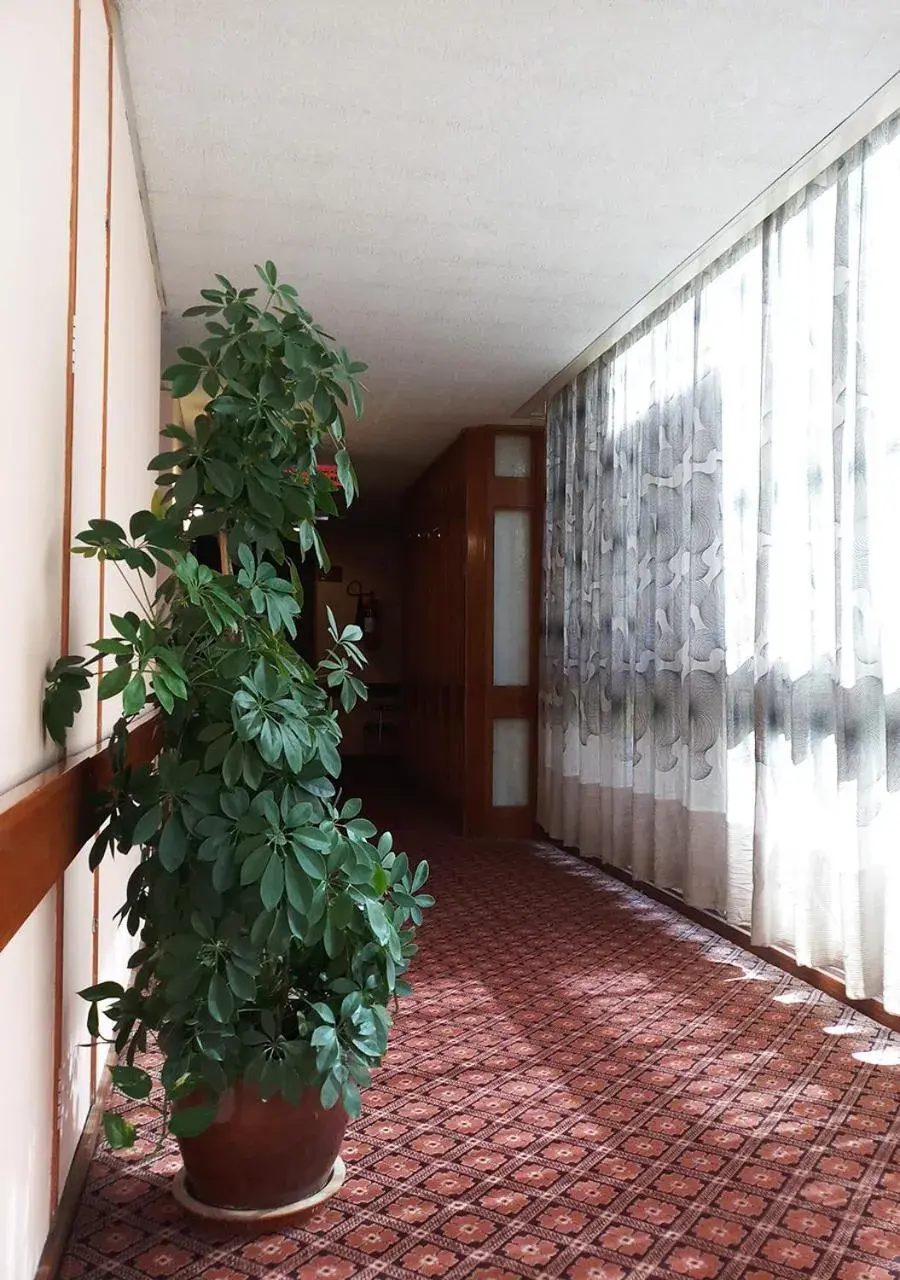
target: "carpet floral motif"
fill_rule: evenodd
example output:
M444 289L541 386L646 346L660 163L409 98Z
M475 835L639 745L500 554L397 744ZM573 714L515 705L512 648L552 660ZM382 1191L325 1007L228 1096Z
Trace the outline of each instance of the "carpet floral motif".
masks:
M628 1280L633 1277L711 1280L898 1280L900 1261L900 1038L574 858L545 845L469 842L424 831L407 834L407 848L431 860L437 904L423 931L413 976L415 995L401 1005L390 1052L344 1145L349 1174L342 1192L302 1226L258 1237L235 1237L186 1217L168 1193L179 1160L173 1143L148 1163L98 1150L61 1271L61 1280L422 1280Z

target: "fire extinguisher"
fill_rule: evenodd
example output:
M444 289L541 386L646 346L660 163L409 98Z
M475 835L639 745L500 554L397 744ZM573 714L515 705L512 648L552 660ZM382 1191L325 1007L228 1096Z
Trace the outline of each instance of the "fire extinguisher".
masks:
M348 585L347 593L357 599L355 622L362 632L361 646L370 651L378 650L380 644L379 609L377 599L374 592L365 592L359 582L355 581Z

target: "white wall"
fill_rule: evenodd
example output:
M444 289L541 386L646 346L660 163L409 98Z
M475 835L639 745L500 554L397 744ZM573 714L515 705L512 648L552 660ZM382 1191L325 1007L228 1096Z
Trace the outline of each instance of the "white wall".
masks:
M0 250L5 296L16 303L0 308L0 334L6 402L0 433L5 454L15 451L15 465L6 464L5 517L17 571L4 573L5 624L0 630L0 665L7 676L0 686L0 792L36 772L54 757L41 735L40 705L43 670L59 647L63 462L68 281L73 7L65 0L30 0L5 6L0 47L4 103L0 118L0 166L5 193L0 205ZM0 956L0 1008L4 1053L0 1054L0 1093L7 1101L0 1155L0 1274L13 1280L31 1276L48 1223L51 1116L53 1103L51 1030L53 1013L54 901L44 901ZM45 40L48 29L58 33L54 41Z
M4 0L0 57L5 109L0 114L0 170L4 177L4 199L0 203L0 264L9 306L0 309L0 336L6 401L0 434L12 483L6 487L5 515L15 571L5 574L5 626L0 629L0 663L7 676L0 686L0 794L52 763L56 753L41 733L40 708L44 669L60 652L63 576L70 574L69 651L79 652L99 634L100 569L96 562L63 556L72 135L74 0ZM108 515L119 520L150 501L151 486L146 464L159 445L160 314L117 68L114 63L112 107L112 189L107 316L108 31L102 0L81 0L80 104L75 372L73 404L72 533L100 512L104 482ZM7 1100L0 1154L0 1275L5 1280L32 1280L51 1220L51 1150L58 1103L60 1184L64 1179L92 1098L83 1004L73 993L92 980L94 880L83 852L65 872L62 935L57 937L56 889L51 891L0 954L0 1016L4 1028L0 1058L0 1093ZM132 943L117 932L110 916L121 900L127 868L120 862L104 865L99 874L99 975L122 978ZM96 703L90 696L71 737L72 751L94 745L97 735ZM54 1024L62 1016L60 1084L52 1080ZM106 581L106 609L125 606L117 587ZM54 968L57 945L62 948L63 984L55 991ZM105 481L101 463L105 403L107 436ZM108 332L108 380L103 377Z

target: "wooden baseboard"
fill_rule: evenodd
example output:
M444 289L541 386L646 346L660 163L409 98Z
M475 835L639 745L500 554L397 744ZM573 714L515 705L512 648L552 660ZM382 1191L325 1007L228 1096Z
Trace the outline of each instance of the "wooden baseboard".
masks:
M747 931L731 924L712 913L689 905L677 893L661 889L647 882L635 879L631 873L595 858L583 855L577 849L566 846L541 831L540 838L573 855L600 868L603 872L633 888L650 898L670 907L683 916L703 926L732 943L813 987L834 999L892 1030L900 1032L900 1016L887 1012L881 1002L872 999L854 1000L847 996L845 985L835 976L814 968L801 965L788 953L776 947L754 945Z
M76 1148L35 1274L35 1280L56 1280L78 1209L90 1167L102 1129L103 1114L108 1104L111 1087L109 1067L115 1059L111 1053L102 1075L101 1081Z

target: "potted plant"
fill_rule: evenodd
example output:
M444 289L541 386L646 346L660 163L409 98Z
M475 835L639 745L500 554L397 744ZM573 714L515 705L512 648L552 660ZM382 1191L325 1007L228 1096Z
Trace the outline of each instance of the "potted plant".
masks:
M85 991L90 1035L100 1036L100 1010L112 1023L107 1039L119 1056L111 1081L125 1097L159 1104L163 1125L182 1145L189 1194L199 1205L258 1212L303 1204L334 1182L344 1124L360 1112L362 1092L386 1052L392 1001L410 990L404 979L425 907L426 862L414 868L339 790L339 712L365 696L358 628L329 626L333 647L315 667L290 644L304 601L289 544L328 567L317 519L338 514L335 485L317 469L320 445L333 447L339 485L349 505L358 489L344 437L344 408L362 412L358 375L366 369L323 333L269 261L257 269L265 289L237 289L223 276L186 315L204 316L207 336L164 373L179 399L200 385L209 400L191 432L173 424L162 431L173 446L149 462L159 485L151 508L133 514L127 531L110 520L93 520L74 551L110 563L127 581L136 602L92 647L93 657L63 656L48 674L43 720L52 739L62 744L92 677L99 675L98 698L122 697L122 713L112 733L113 781L102 801L106 821L90 853L92 868L108 855L140 848L120 916L136 941L128 987L107 980ZM129 724L153 702L158 712L158 755L150 766L129 765ZM112 1147L132 1146L136 1130L123 1116L107 1111L103 1128ZM218 540L219 570L201 563L191 548L203 536ZM161 1059L158 1089L143 1057L155 1047Z

